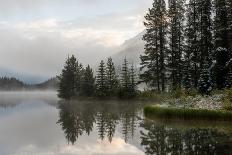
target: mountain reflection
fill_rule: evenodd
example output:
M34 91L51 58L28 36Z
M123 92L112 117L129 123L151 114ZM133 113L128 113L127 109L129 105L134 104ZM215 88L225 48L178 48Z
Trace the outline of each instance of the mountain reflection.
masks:
M140 125L147 130L145 131L147 132L141 131L141 145L144 146L146 154L151 154L162 155L167 154L178 155L182 154L191 155L206 155L210 154L215 155L227 155L231 154L232 150L232 133L227 133L221 132L216 129L210 128L182 128L170 127L163 125L158 124L153 122L153 123L146 121Z
M57 123L60 124L65 134L66 138L69 143L75 144L79 137L85 134L90 135L94 127L97 130L99 139L103 140L107 138L109 142L112 142L115 133L116 127L120 128L120 130L124 138L125 142L133 138L135 130L138 125L138 117L136 117L140 115L140 105L136 103L127 102L123 102L119 103L115 101L85 101L67 102L61 101L58 106L59 110L59 119Z

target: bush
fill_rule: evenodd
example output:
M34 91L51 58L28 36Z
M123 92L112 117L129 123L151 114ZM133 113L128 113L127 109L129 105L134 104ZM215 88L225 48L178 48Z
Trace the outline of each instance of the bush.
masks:
M171 96L169 93L167 93L162 92L162 93L156 91L150 90L145 90L141 92L140 91L139 97L143 99L155 100L156 101L163 101L172 97Z
M225 90L223 96L222 101L223 105L223 109L225 110L232 111L232 88Z
M171 96L174 98L185 98L189 96L190 96L194 97L198 95L198 94L197 90L193 89L184 89L178 88L176 89L171 92Z

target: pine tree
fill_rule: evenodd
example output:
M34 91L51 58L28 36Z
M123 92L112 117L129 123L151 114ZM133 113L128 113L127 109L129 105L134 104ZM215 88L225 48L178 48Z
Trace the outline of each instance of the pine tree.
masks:
M124 62L122 66L121 80L121 84L122 88L125 92L129 92L128 91L130 87L130 74L128 66L128 62L126 58L125 57Z
M191 73L192 81L194 89L195 88L197 88L199 76L199 59L199 16L198 10L199 6L199 0L190 0L188 4L187 5L187 10L186 14L187 22L185 31L186 43L185 55L186 55L190 58L188 58L186 63L185 64L186 67L186 64L188 69ZM190 63L190 67L189 69L189 65Z
M198 83L198 88L199 92L203 95L205 94L209 95L212 90L212 83L211 74L209 68L209 62L206 60L205 59L200 73L200 77Z
M130 70L130 81L129 92L129 96L132 97L136 96L136 75L133 63Z
M118 89L119 85L119 81L118 81L116 73L114 64L112 60L112 58L108 58L106 69L107 83L107 92L108 96L111 96L115 95Z
M232 59L228 62L227 62L226 66L228 69L229 70L228 73L226 80L226 88L232 88Z
M88 96L89 97L94 95L95 88L94 83L95 85L95 79L93 75L93 71L90 67L89 64L84 71L84 75L81 86L81 93L82 91L81 95L86 96Z
M81 87L82 81L84 74L84 69L82 65L82 64L77 61L76 60L76 64L75 79L75 93L76 95L80 95L81 91Z
M99 67L97 76L96 81L96 94L101 97L105 97L107 94L107 82L106 69L104 61L102 60Z
M230 53L232 53L232 1L231 0L227 0L227 5L228 15L228 19L229 33L229 41L230 49Z
M140 57L141 59L141 68L144 72L142 73L140 77L142 81L146 83L151 87L158 90L159 91L165 91L165 86L166 78L165 74L166 70L165 57L166 59L165 51L166 53L166 38L167 24L167 20L166 5L164 0L154 0L153 6L145 17L146 21L144 24L146 27L146 33L143 37L143 41L144 39L146 43L145 46L145 54Z
M186 55L184 57L183 72L182 70L183 74L183 79L182 84L185 89L188 90L193 88L192 83L191 72L190 57L189 53L186 53Z
M226 80L228 73L228 69L225 67L230 58L229 45L229 34L228 29L229 31L228 20L228 16L227 5L226 0L215 0L215 6L216 14L214 23L215 35L215 48L214 59L216 63L214 68L214 72L216 85L218 89L222 89L226 87Z
M76 63L76 59L74 55L71 56L71 57L67 59L61 74L62 75L58 76L59 80L59 84L58 95L60 98L69 99L75 95L75 79Z
M200 4L198 9L199 9L200 17L199 26L200 39L199 46L199 54L200 58L199 65L201 69L203 66L204 61L205 59L208 63L212 62L212 47L213 49L212 40L212 26L211 13L212 7L211 0L203 0L205 1L200 1L199 4ZM208 65L211 66L211 64Z
M170 77L171 82L172 86L171 85L172 89L176 89L177 87L181 88L183 74L182 72L183 64L182 55L183 57L184 43L184 1L182 0L169 0L169 9L168 13L169 21L169 46L168 63L168 67L171 74Z

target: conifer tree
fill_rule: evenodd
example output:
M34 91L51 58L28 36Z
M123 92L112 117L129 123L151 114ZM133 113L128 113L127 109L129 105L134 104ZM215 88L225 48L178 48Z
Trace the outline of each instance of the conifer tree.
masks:
M136 75L133 63L130 70L130 83L129 94L132 98L133 97L136 95Z
M89 64L84 71L84 74L81 86L81 91L82 91L81 95L86 96L88 96L89 97L94 95L95 88L94 83L95 85L95 79L93 75L93 71L90 67Z
M121 84L122 90L125 94L128 93L128 92L130 88L130 72L128 66L128 62L126 58L125 57L124 62L122 66L121 79Z
M186 64L185 65L191 73L192 81L194 89L195 88L197 88L199 76L199 56L200 58L199 49L199 12L198 14L199 6L199 0L189 0L189 2L187 5L187 10L186 14L187 22L185 31L186 43L185 56L186 54L189 58L186 60ZM191 64L190 65L190 66L187 65Z
M170 77L171 82L172 86L171 85L172 89L176 89L178 87L180 88L182 83L182 79L183 75L182 76L183 61L182 59L184 47L184 0L169 0L169 9L168 13L169 21L169 46L168 63L168 67L171 74Z
M73 54L70 58L68 57L65 63L64 67L60 76L58 76L59 80L59 84L58 95L60 98L67 99L71 99L75 94L75 79L76 63L76 59L74 55Z
M232 54L232 1L231 0L227 0L227 5L228 15L228 19L229 33L229 39L230 51Z
M205 94L209 95L212 90L212 83L211 74L209 68L209 62L206 60L205 59L200 73L200 77L198 83L198 88L199 92L203 95Z
M115 95L118 89L119 85L119 81L118 81L115 68L112 58L108 58L106 69L107 83L107 92L108 96L110 96Z
M215 6L216 14L214 23L215 35L215 48L214 59L216 63L214 69L214 73L216 85L218 89L222 89L226 87L226 81L228 74L228 69L226 68L226 64L229 60L230 59L229 44L229 34L228 29L229 31L228 20L228 16L227 5L226 0L215 0Z
M140 77L142 81L146 83L151 87L158 90L159 91L165 91L165 86L166 78L165 74L166 68L165 60L166 56L165 54L166 50L166 38L167 24L167 20L166 5L164 0L154 0L153 6L150 10L149 8L148 14L145 16L146 22L143 23L146 27L146 33L143 37L143 41L144 39L146 43L145 46L145 54L140 57L141 59L141 70L143 70L143 72Z
M212 47L213 49L212 40L212 23L211 16L212 7L211 0L203 0L205 1L200 1L199 4L200 4L198 8L200 16L199 27L200 38L199 47L199 63L200 68L202 68L205 60L209 63L210 63L209 66L211 66L212 58Z
M107 94L107 82L106 69L104 61L102 60L100 63L96 80L96 94L101 97L105 97Z
M184 88L184 89L188 90L193 88L192 83L191 72L190 57L189 53L186 53L186 55L184 57L183 72L182 70L183 74L183 79L182 84Z
M80 95L81 91L81 87L82 81L84 74L84 69L82 65L82 64L77 61L76 60L76 64L75 79L75 93L76 95Z

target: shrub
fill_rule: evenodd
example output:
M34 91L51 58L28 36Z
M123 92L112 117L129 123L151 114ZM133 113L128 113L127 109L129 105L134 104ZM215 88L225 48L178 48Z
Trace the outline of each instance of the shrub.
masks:
M225 90L223 96L222 101L223 105L223 109L225 110L232 111L232 88Z

